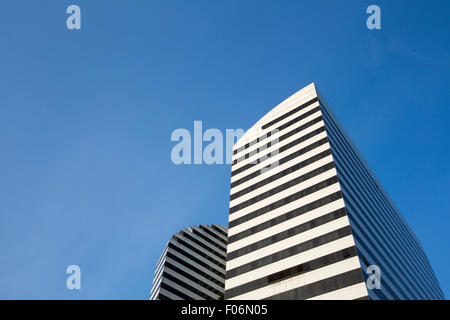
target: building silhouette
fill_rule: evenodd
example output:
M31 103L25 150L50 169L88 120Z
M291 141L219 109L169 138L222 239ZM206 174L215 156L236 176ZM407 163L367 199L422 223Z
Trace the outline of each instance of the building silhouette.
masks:
M227 230L225 227L217 225L200 225L184 229L172 236L158 261L150 294L150 300L212 300L223 299L224 291L225 264L226 254Z

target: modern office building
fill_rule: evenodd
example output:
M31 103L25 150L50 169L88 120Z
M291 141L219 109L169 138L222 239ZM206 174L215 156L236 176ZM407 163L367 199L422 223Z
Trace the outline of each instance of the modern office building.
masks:
M225 299L444 299L443 293L420 243L374 175L314 85L310 84L284 101L268 113L246 132L233 148L225 289ZM380 273L372 273L378 266ZM366 285L366 281L380 286Z
M215 300L223 298L224 292L225 264L226 256L227 230L225 227L217 225L200 225L184 229L172 236L158 261L150 294L150 300Z

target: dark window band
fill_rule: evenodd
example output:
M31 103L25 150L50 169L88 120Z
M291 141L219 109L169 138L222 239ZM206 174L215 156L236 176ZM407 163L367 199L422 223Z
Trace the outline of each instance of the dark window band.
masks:
M213 230L214 230L226 237L227 237L227 233L225 232L220 228L214 225L212 225Z
M234 160L232 165L235 165L248 158L270 147L275 145L292 136L323 120L321 115L314 119L284 134L279 137L274 139L263 145L262 145L255 149L249 152ZM309 116L319 111L319 108L316 108L304 115ZM297 120L299 121L303 119L299 117ZM236 172L232 174L237 174Z
M353 246L318 258L278 272L230 289L225 292L225 299L229 299L243 294L266 286L275 282L283 281L288 279L323 267L329 265L357 256L356 248Z
M328 138L326 137L314 143L289 155L283 158L278 161L275 161L268 165L263 168L266 170L270 170L277 166L279 166L289 161L298 157L303 154L312 150L328 142ZM236 181L231 183L231 188L232 188L247 181L252 179L258 176L262 173L262 169L260 169Z
M218 235L211 231L209 229L202 226L199 227L202 229L202 230L210 235L221 242L226 245L227 243L227 241L222 238Z
M211 281L222 287L224 286L224 282L220 281L216 278L210 276L210 275L203 271L197 268L190 263L189 263L182 259L170 253L170 254L167 255L167 257L175 261L190 270L194 273L198 274ZM225 274L220 274L221 278L223 278ZM169 263L170 265L170 262L166 262L166 264Z
M246 273L265 266L284 259L297 254L307 251L325 244L342 238L351 234L350 225L326 234L304 242L295 245L267 256L245 264L241 266L226 271L226 280Z
M172 249L181 255L186 257L214 273L222 277L224 276L224 273L217 269L205 263L199 259L193 256L186 251L182 250L184 249L179 248L171 243L170 244L169 242L168 247ZM225 269L224 267L220 267L221 269ZM167 255L169 258L169 253Z
M160 293L159 293L157 297L157 300L171 300L171 299L164 295Z
M220 291L206 283L201 280L200 281L200 277L203 277L203 275L194 276L191 274L169 263L166 263L166 265L167 269L174 272L175 273L179 274L195 283L204 288L205 288L215 294L220 295L222 291Z
M287 144L277 149L275 149L276 153L273 151L264 155L262 155L258 158L249 162L241 167L237 169L233 170L233 165L231 175L232 177L268 159L274 155L281 153L296 145L297 145L321 133L326 131L324 126L321 127L316 129L311 132L306 134ZM277 142L273 144L269 143L267 147L255 149L255 150L251 152L251 156L260 152L267 148L277 144L281 141L277 141ZM321 121L323 117L319 117ZM246 159L250 157L246 157Z
M338 179L337 175L330 178L320 182L310 187L304 189L296 193L290 195L284 198L274 202L261 208L247 214L229 222L230 228L234 227L240 224L244 223L264 214L279 208L299 199L323 189L334 184L338 183Z
M340 190L334 193L312 202L305 205L299 208L290 211L280 216L279 216L248 229L238 233L229 237L229 243L232 243L247 237L251 235L269 228L286 221L328 204L332 202L342 198L342 194Z
M295 134L296 134L319 122L323 120L322 116L321 115L316 118L290 131L282 135L278 138L276 138L272 140L264 145L262 145L259 147L242 156L241 157L234 160L232 165L234 165L245 159L246 159L253 155L279 143Z
M318 98L316 97L299 106L279 117L262 126L262 129L265 129L271 126L276 123L281 121L301 110L318 101Z
M217 250L225 255L226 255L225 249L223 246L219 245L220 244L209 237L206 236L195 228L192 228L192 232L196 235L201 238L205 241L217 248Z
M213 300L213 297L208 294L197 289L189 284L174 276L170 274L165 271L163 275L164 277L165 278L171 281L180 286L184 289L190 291L188 292L199 296L206 300ZM171 286L170 285L166 283L167 286ZM173 289L177 290L174 288L173 288Z
M273 195L292 187L297 185L331 169L334 168L334 162L329 163L324 165L305 174L291 180L283 184L265 192L254 197L241 203L230 208L229 213L231 214L251 205L263 200Z
M198 254L204 258L218 266L223 269L225 269L225 268L224 264L219 261L211 256L209 251L203 251L196 248L185 241L179 238L174 239L183 246Z
M320 153L290 167L263 180L230 195L230 201L238 198L263 186L276 180L302 168L324 158L327 156L331 155L331 149L328 149Z
M194 300L194 298L187 295L174 288L167 284L162 282L160 285L160 288L164 289L177 296L185 300Z
M296 108L292 110L284 115L279 117L279 118L273 120L267 124L263 125L262 129L265 129L274 124L301 110L318 101L317 97ZM251 142L235 150L234 149L234 154L236 154L246 149L250 146L260 141L259 138ZM270 131L267 135L268 138L270 135Z
M327 223L340 218L346 215L346 211L344 207L322 216L291 228L267 238L261 240L231 252L227 256L227 261L229 261L267 246L312 229Z
M362 271L360 268L358 268L351 271L338 275L313 283L266 298L263 300L302 300L307 299L330 292L347 287L360 283L364 281Z
M197 239L190 234L184 231L182 231L181 234L186 238L193 242L204 249L210 254L212 254L219 258L223 260L226 260L226 256L217 251L218 250L213 249L207 245Z

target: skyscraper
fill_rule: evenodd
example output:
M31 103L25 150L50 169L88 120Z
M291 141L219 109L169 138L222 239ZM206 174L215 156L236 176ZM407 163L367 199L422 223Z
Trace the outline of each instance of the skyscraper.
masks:
M150 294L150 300L206 300L223 298L224 290L225 267L227 234L227 228L217 225L200 225L184 229L172 236L158 261Z
M314 85L310 84L284 101L261 118L234 146L230 193L230 203L225 289L225 299L443 299L443 294L420 243L374 175Z

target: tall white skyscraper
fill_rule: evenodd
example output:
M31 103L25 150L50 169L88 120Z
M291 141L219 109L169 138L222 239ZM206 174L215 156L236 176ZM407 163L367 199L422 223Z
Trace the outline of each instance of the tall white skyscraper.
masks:
M226 254L227 228L217 225L200 225L184 229L174 235L168 242L157 264L152 287L150 294L150 300L212 300L223 299L224 291L225 264Z
M310 84L284 101L261 118L234 146L231 177L229 221L225 289L225 299L440 299L444 297L420 243L347 135L314 85ZM371 274L370 283L381 283L381 287L366 286L366 280ZM374 275L369 272L381 270Z

